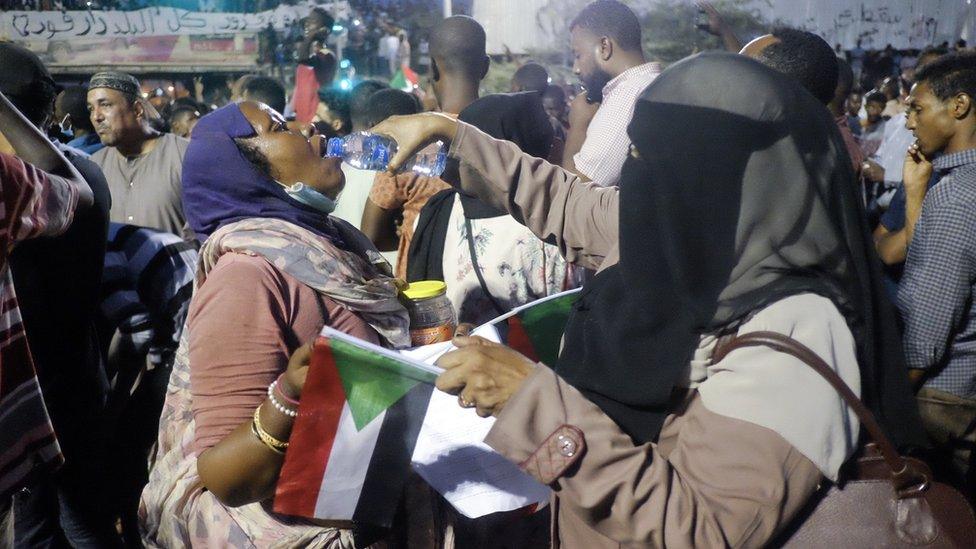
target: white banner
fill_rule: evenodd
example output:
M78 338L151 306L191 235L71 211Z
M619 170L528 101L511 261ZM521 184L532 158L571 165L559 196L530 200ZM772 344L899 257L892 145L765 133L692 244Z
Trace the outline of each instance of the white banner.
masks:
M972 32L976 24L976 4L963 0L747 0L739 5L755 14L759 19L770 25L778 24L807 29L820 35L832 45L839 43L846 49L852 49L860 38L864 49L880 49L889 44L898 49L921 48L947 40L951 43L961 37L976 42ZM473 0L473 16L486 28L489 53L528 53L534 51L565 51L569 46L568 24L585 4L586 0ZM628 3L639 13L654 7L693 3L693 0L633 0ZM656 29L643 28L644 36L653 36ZM742 36L746 40L754 37Z
M898 49L914 48L919 49L946 41L953 43L960 37L968 39L976 7L964 0L753 0L749 3L766 22L780 22L817 33L832 45L839 43L846 49L853 49L860 38L863 49L881 49L889 44Z
M194 12L176 8L155 7L132 11L9 11L0 13L0 38L12 41L39 40L66 40L84 38L123 38L182 35L211 35L258 32L270 24L277 30L283 30L307 14L314 3L308 3L291 6L282 5L275 9L257 13L216 13ZM337 19L347 19L352 15L347 1L338 1L321 5Z

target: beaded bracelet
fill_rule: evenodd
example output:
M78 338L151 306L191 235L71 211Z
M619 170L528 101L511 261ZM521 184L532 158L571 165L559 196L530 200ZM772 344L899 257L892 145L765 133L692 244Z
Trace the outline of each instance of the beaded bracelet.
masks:
M266 446L273 451L279 454L284 454L290 443L279 440L268 433L262 427L260 421L260 405L255 410L253 420L251 426L252 433Z
M281 413L292 418L297 417L298 411L287 407L278 401L274 393L281 393L275 389L279 380L274 380L268 387L267 394L272 405Z
M292 398L283 391L281 383L280 382L285 373L281 373L274 383L278 394L284 402L293 406L294 407L298 407L300 403L299 400Z

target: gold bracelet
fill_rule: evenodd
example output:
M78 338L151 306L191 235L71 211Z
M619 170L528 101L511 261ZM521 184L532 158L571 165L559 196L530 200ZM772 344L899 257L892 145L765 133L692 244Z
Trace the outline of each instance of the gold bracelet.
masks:
M252 433L265 445L272 450L279 454L284 454L290 443L279 440L268 433L262 428L259 415L260 415L260 404L255 410L252 425Z

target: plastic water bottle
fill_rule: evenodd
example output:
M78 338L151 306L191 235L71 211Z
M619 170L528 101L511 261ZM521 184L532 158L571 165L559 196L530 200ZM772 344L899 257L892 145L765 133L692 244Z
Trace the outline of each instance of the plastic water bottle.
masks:
M325 153L326 157L342 158L347 164L358 169L378 171L386 170L390 159L395 155L397 148L396 142L387 137L366 132L356 132L341 138L337 137L329 139ZM446 167L447 152L443 143L439 141L426 147L405 162L400 171L412 171L425 176L440 176Z

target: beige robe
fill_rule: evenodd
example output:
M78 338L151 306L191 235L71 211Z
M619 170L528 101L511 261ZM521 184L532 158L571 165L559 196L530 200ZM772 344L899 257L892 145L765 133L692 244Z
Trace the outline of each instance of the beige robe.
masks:
M824 470L773 429L710 411L695 386L731 379L747 385L777 381L749 367L760 363L769 373L771 363L821 390L826 383L796 359L768 349L733 350L720 364L708 366L713 339L704 338L695 358L701 362L698 373L694 362L689 366L689 382L682 403L666 420L657 442L637 444L595 405L544 365L539 365L508 402L485 442L553 489L553 545L571 547L759 547L769 542L813 495L824 478ZM461 188L488 203L507 210L542 239L559 247L567 260L592 269L602 270L618 262L618 190L590 185L558 167L520 153L515 146L491 138L463 123L451 147L450 155L460 160ZM857 390L852 337L829 300L809 295L799 297L814 305L812 311L789 309L756 314L754 327L743 326L739 332L770 328L792 336L814 349ZM835 433L846 429L850 448L841 448L829 461L833 464L851 452L858 425L844 422L844 412L819 414L787 406L782 415L808 424L812 432ZM836 404L827 391L813 410L824 410ZM713 368L724 375L709 377L701 369ZM827 426L823 417L838 418ZM832 319L829 330L824 318Z

